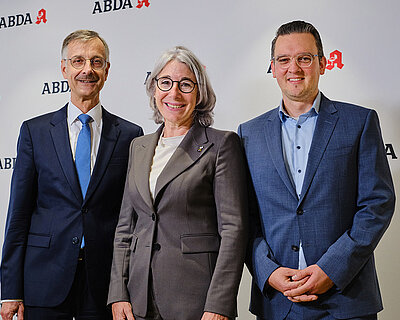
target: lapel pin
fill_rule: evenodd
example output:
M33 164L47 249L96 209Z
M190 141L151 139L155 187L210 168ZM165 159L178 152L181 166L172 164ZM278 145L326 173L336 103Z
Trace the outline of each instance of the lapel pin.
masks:
M196 150L199 152L201 152L202 151L204 147L202 146L201 146Z

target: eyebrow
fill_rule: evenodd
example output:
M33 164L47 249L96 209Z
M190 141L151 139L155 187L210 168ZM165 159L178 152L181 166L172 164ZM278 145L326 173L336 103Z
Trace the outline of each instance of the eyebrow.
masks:
M70 58L70 59L79 57L80 58L84 58L84 59L86 58L82 55L75 55ZM90 58L87 59L101 58L104 59L106 58L98 55L96 55Z
M179 80L177 81L188 80L189 80L193 82L196 82L196 80L192 80L191 78L187 77L183 77ZM169 75L164 75L166 76L161 76L158 78L168 78L172 80L173 80L171 76Z
M309 54L314 55L313 53L309 52L302 52L298 53L294 56L305 54ZM284 54L276 56L276 58L284 57L288 57L291 56L287 54Z

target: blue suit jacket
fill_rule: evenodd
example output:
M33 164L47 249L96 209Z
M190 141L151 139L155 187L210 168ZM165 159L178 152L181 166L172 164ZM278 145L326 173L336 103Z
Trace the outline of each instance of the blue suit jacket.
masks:
M321 308L327 310L336 318L350 318L378 312L383 308L376 273L373 252L389 223L393 214L395 198L393 185L380 130L376 111L349 104L331 101L322 95L319 114L310 150L301 196L298 198L285 166L282 149L281 126L277 108L239 126L238 130L244 145L255 197L251 211L251 232L248 265L253 277L252 297L250 309L253 313L268 319L284 319L292 304L286 297L266 284L271 273L280 266L298 268L298 252L291 247L298 246L301 239L307 265L318 264L336 285L315 302L302 304L306 308Z
M103 125L98 153L85 199L83 200L71 151L67 123L67 105L58 111L40 116L24 122L21 128L18 144L16 165L13 173L1 269L1 299L23 299L26 305L49 307L60 304L66 297L72 285L78 260L81 235L85 235L86 268L90 290L98 304L105 305L108 291L115 228L117 223L123 192L128 160L129 145L132 139L144 133L138 126L109 113L103 108Z

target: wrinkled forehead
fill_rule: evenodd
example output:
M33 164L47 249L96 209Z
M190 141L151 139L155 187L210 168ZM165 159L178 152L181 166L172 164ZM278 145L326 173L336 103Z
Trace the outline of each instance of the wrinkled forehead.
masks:
M64 55L73 56L78 56L76 55L82 56L86 58L91 58L97 56L106 58L106 51L104 45L101 40L97 38L92 38L94 39L86 40L76 39L71 41L66 48Z

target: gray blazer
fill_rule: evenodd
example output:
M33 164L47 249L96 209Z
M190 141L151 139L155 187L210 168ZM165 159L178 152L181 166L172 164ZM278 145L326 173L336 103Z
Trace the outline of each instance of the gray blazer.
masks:
M156 303L163 319L191 320L200 319L205 310L231 317L237 317L236 298L243 266L247 235L247 205L246 172L243 154L238 136L233 132L222 131L211 128L205 128L195 124L188 132L158 178L154 196L154 204L151 198L149 188L149 174L156 145L162 130L161 126L157 132L136 139L131 143L128 171L122 205L114 242L114 254L112 266L108 303L120 301L130 301L135 315L142 317L146 316L148 295L149 273L152 273L154 291Z

